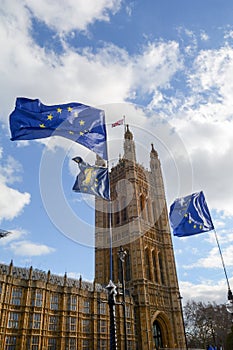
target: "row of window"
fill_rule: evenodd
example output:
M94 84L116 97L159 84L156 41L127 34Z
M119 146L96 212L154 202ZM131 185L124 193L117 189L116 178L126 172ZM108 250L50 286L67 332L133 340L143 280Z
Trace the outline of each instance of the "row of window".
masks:
M32 329L40 329L41 327L42 322L42 318L40 313L34 313L29 315L29 328ZM8 318L8 322L7 327L16 329L19 328L21 313L17 312L10 312ZM69 316L65 319L66 331L75 332L77 331L77 324L78 320L77 317ZM48 330L53 331L55 331L59 330L59 325L60 317L58 316L49 316L48 321ZM83 319L81 320L82 328L82 332L85 333L90 333L91 331L91 321L88 319ZM98 332L101 333L106 333L107 331L107 324L106 320L98 320Z
M20 306L23 302L23 289L20 287L14 287L13 289L12 287L12 292L10 302L10 304ZM42 290L37 289L32 295L31 304L31 306L42 307L44 299ZM59 306L61 301L60 296L58 293L54 293L50 295L50 309L53 310L59 310ZM70 311L77 311L77 303L78 299L76 295L70 295L68 296L67 305L67 310ZM81 307L80 311L84 313L91 313L91 308L90 310L91 305L89 300L84 300ZM102 314L106 314L106 304L101 303L100 305L99 303L99 313ZM1 283L0 285L0 291L1 289Z
M27 337L26 348L25 350L39 350L40 342L40 337L38 336ZM5 343L5 350L16 350L17 337L15 336L6 336ZM65 350L76 350L77 348L77 339L75 338L70 338L70 337L65 339ZM57 350L59 345L57 339L55 338L49 338L48 341L46 349L51 350ZM107 340L103 339L99 339L98 342L98 349L101 350L107 350ZM91 341L85 339L83 340L82 341L82 349L85 350L90 350L91 348Z

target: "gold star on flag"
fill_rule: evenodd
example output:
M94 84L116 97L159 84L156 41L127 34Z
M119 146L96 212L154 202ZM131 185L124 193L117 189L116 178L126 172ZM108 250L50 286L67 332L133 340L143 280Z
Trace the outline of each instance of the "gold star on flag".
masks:
M79 133L82 137L84 134L81 130Z
M53 117L50 113L47 117L47 120L52 120L53 118Z
M67 108L68 112L70 112L74 109L71 107L69 107Z
M38 125L41 127L39 128L45 128L45 125L43 124Z
M69 131L69 134L73 135L75 133L73 131Z
M185 212L184 217L188 217L188 214L186 213Z
M196 225L194 224L193 228L196 228Z
M60 113L61 115L62 109L61 108L57 108L57 113Z
M82 120L79 121L80 126L84 125L86 123Z

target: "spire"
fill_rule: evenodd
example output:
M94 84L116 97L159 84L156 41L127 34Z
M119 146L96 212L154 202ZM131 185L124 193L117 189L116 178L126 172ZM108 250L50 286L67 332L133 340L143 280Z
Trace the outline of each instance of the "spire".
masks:
M128 139L129 140L133 140L133 135L131 131L130 133L129 126L127 123L126 127L125 136L125 140Z
M154 148L153 142L151 145L150 160L150 167L152 171L158 169L159 165L160 167L160 162L159 160L157 151Z
M152 142L151 144L151 148L152 146L151 153L151 157L155 157L158 158L158 154L156 150L155 151L154 146Z
M125 141L124 142L124 158L130 160L134 162L136 162L136 158L135 145L133 138L133 134L132 133L129 129L129 125L126 125L126 129L124 137Z

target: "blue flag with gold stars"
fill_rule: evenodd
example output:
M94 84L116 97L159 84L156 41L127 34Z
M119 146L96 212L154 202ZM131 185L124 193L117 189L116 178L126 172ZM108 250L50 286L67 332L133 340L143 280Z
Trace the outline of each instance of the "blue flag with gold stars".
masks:
M215 229L205 200L204 194L201 190L200 192L194 193L185 197L179 198L174 201L170 208L170 212L169 217L174 236L182 237L187 236L193 235L209 231Z
M107 160L106 129L104 111L76 102L66 104L46 106L38 99L30 99L21 97L16 99L16 106L10 117L11 140L27 140L43 138L54 136L62 136L72 140L95 152L97 154L103 159Z
M104 199L110 200L109 176L108 168L96 166L92 166L87 163L83 161L81 157L76 157L72 159L79 164L80 173L77 176L75 183L73 187L73 191L78 192L86 193L102 197Z

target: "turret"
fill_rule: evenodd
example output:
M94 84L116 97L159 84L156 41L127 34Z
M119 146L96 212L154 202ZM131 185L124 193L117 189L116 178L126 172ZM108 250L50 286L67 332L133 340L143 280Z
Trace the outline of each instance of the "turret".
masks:
M129 129L129 127L130 126L126 125L126 129L124 137L125 141L124 142L124 159L131 160L129 161L136 162L136 158L135 145L133 138L133 134L132 133Z

